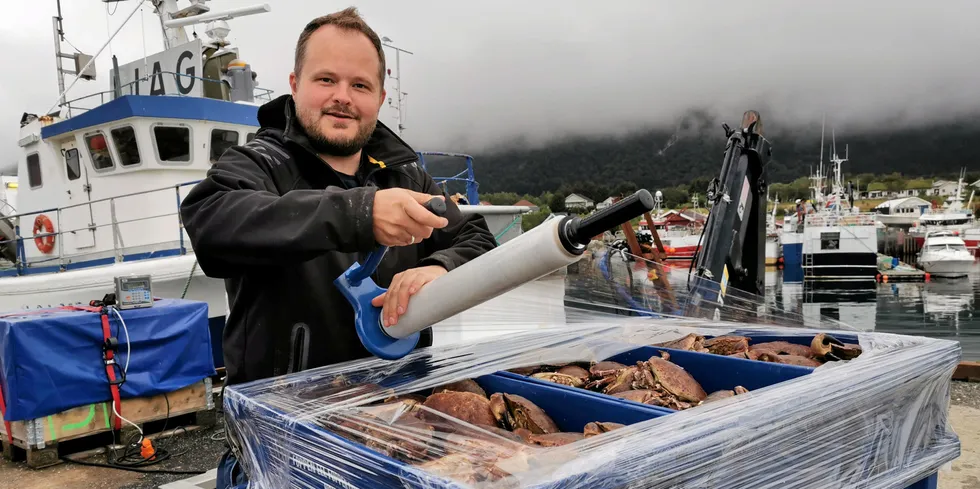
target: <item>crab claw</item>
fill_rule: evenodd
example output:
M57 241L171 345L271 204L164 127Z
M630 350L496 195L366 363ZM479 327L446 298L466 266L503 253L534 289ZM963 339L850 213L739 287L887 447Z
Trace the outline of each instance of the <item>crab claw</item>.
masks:
M815 336L811 343L811 349L817 358L823 360L844 361L858 357L862 352L860 345L846 344L828 334L821 333Z
M844 344L832 336L824 333L820 333L814 337L811 343L811 349L815 357L823 359L838 360L832 353L833 349L832 344L842 345Z

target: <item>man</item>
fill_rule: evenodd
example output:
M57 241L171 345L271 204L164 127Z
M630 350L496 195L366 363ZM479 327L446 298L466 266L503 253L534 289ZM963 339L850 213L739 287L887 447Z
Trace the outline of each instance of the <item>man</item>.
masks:
M332 280L380 245L391 246L373 278L389 291L373 300L386 324L396 323L408 306L410 297L426 284L494 247L496 242L482 217L464 217L450 200L446 217L437 217L422 206L431 198L446 198L429 175L418 166L416 152L376 118L387 95L384 89L385 59L378 35L359 17L354 7L310 21L298 39L290 93L260 107L258 116L261 128L246 146L229 148L182 202L181 215L201 267L207 275L225 279L230 308L223 339L226 386L369 356L356 335L352 307L335 287ZM243 482L232 455L225 455L219 468L219 489ZM431 346L431 330L423 333L420 346Z

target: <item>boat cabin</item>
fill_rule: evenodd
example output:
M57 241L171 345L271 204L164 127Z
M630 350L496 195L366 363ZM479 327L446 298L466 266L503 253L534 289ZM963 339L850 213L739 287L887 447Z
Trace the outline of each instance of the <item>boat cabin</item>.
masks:
M190 246L179 222L179 203L195 183L203 178L212 163L229 147L247 143L258 130L257 105L210 98L161 95L125 95L68 119L25 114L21 122L18 164L19 184L16 213L18 239L16 250L23 273L90 266L142 257L181 254Z
M901 198L888 200L874 207L874 212L878 214L885 215L919 216L927 211L932 206L929 202L923 199L916 197Z

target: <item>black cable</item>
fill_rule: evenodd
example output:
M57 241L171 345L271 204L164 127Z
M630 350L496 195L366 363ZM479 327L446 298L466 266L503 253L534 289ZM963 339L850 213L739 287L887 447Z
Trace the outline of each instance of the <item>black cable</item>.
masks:
M106 468L125 470L136 472L147 473L173 474L180 475L200 475L206 473L206 471L184 471L159 469L155 470L150 470L134 467L112 465L76 460L66 457L61 457L64 461L81 465Z

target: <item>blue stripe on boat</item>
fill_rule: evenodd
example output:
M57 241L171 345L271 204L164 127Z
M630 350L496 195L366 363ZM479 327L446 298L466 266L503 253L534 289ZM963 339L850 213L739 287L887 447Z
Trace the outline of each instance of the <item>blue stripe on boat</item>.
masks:
M42 128L41 137L46 139L73 131L133 117L145 117L208 121L235 124L242 124L258 127L257 114L258 107L250 105L199 97L158 96L142 95L126 95L71 118Z

